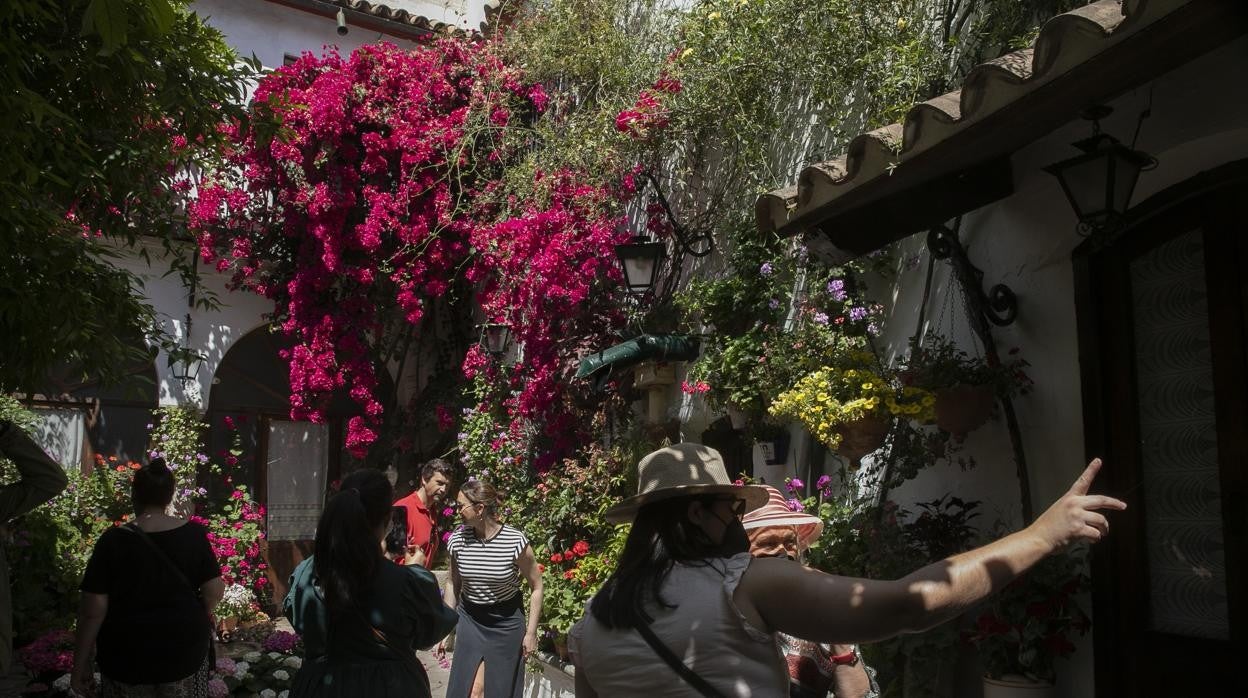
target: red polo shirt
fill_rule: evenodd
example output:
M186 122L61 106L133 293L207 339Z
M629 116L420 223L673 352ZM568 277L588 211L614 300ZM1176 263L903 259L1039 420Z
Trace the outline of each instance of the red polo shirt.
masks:
M421 501L418 495L418 490L395 502L393 506L401 506L406 508L407 528L407 547L412 548L418 548L425 553L425 567L431 566L438 547L439 541L435 532L434 515Z

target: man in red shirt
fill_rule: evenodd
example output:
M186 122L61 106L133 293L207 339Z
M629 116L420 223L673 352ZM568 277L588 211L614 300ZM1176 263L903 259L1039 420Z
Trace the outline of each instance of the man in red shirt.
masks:
M452 466L442 459L436 458L424 464L421 473L421 484L411 494L396 501L393 506L406 508L407 536L405 564L416 564L427 566L432 563L438 547L439 541L435 525L437 515L436 508L441 502L448 487Z

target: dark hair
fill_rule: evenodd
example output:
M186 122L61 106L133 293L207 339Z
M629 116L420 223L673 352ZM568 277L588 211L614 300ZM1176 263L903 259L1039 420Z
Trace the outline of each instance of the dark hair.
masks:
M652 600L663 608L676 608L661 597L662 585L676 562L701 562L717 556L717 546L687 516L688 506L696 500L710 506L718 495L694 495L661 500L644 505L639 510L624 545L618 565L591 603L590 611L594 618L609 628L633 628L653 620L644 608L647 601Z
M460 491L471 502L484 505L484 510L491 515L495 515L498 507L503 504L503 500L493 485L486 481L480 480L472 480L461 486Z
M135 472L133 477L131 491L132 502L136 515L141 514L147 507L167 507L172 501L175 489L175 480L164 459L160 458L155 458Z
M384 558L375 532L390 519L394 492L388 478L379 471L367 468L350 473L341 481L340 490L325 506L317 526L314 553L314 571L325 595L326 606L332 619L357 603L362 592L371 580Z
M388 555L397 556L402 554L406 551L408 534L407 525L407 508L403 506L392 506L391 511L390 527L385 538L385 550Z
M422 483L428 481L436 473L442 473L448 480L452 478L453 467L450 463L440 458L434 458L425 463L422 467L421 472L421 479Z

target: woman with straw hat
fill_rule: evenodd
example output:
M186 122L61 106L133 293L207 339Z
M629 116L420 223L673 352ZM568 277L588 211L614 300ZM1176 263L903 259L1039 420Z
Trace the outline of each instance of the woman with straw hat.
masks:
M1125 508L1123 501L1087 493L1102 462L1094 459L1068 492L1026 528L980 548L942 560L894 581L855 579L821 573L784 558L750 558L748 538L739 517L764 505L769 497L761 487L731 483L718 452L704 446L685 443L654 451L639 462L639 492L605 512L608 521L633 524L616 568L572 631L577 696L782 696L788 693L788 673L776 646L776 631L828 644L876 641L907 632L919 632L948 620L1010 582L1048 555L1077 540L1097 541L1108 533L1108 521L1096 510Z
M777 631L776 636L780 652L784 659L789 677L789 698L826 698L830 692L837 698L875 698L880 694L872 672L858 655L857 648L851 644L831 644L812 642ZM744 515L742 522L750 541L750 554L754 557L782 557L802 562L803 554L820 535L824 525L820 518L793 509L789 501L774 487L763 485L769 496L767 504Z

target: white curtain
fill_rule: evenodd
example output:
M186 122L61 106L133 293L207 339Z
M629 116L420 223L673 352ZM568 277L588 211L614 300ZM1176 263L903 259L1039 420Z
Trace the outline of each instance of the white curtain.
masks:
M83 447L86 434L86 412L78 409L52 408L41 408L36 410L39 420L34 439L50 457L68 470L76 470L80 467L83 455Z
M267 464L267 537L271 540L309 540L314 538L316 526L323 504L326 472L328 467L328 431L326 425L304 422L272 421L269 426Z

